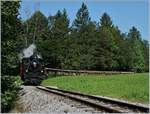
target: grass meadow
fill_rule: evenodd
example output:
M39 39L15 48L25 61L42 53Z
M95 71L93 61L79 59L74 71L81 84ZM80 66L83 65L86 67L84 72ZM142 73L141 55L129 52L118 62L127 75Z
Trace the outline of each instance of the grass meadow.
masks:
M51 77L50 74L48 79L43 81L42 84L42 85L47 86L56 86L59 88L73 91L77 91L86 93L91 94L105 96L109 97L122 99L127 100L134 102L146 103L147 104L149 100L149 77L148 73L137 73L133 74L121 74L109 76L105 76L101 75L102 76L90 75L86 76L82 75L83 76L61 76Z

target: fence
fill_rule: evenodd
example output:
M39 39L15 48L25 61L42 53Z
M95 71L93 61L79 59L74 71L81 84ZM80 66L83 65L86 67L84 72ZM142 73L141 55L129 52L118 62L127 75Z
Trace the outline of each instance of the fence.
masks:
M90 74L99 75L103 74L105 75L120 74L126 74L135 73L133 72L129 72L115 71L96 71L82 70L67 70L59 69L49 68L45 68L46 73L48 74L63 75L73 75L74 76L79 75Z

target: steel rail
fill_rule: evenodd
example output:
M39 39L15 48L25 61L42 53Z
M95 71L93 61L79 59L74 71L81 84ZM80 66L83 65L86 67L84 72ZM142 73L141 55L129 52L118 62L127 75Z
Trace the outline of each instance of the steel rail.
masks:
M60 91L67 93L78 95L88 97L92 99L94 99L106 102L111 103L117 104L121 106L125 106L129 108L130 109L136 109L142 112L149 112L149 107L147 106L141 105L134 103L123 101L115 99L113 99L105 97L93 95L90 95L83 93L71 91L61 89L55 88L49 86L45 87L47 88L55 90Z
M76 98L73 96L66 94L67 93L74 95L78 95L80 96L87 97L94 100L94 99L96 100L105 102L109 104L117 104L119 106L127 108L131 110L133 110L133 112L149 112L149 107L142 105L138 105L134 103L131 103L123 101L113 99L99 96L84 94L85 93L73 92L69 91L56 88L51 87L47 87L39 86L37 88L45 90L43 89L47 90L45 91L53 92L53 93L68 97L69 98L79 101L92 106L95 107L105 110L109 112L113 112L120 113L125 112L114 108L103 105L102 105L99 103L92 102L86 99L78 98Z
M107 111L107 112L114 113L123 113L123 112L109 107L99 104L98 104L94 102L89 101L85 99L80 98L66 94L59 91L53 90L50 89L50 88L39 86L37 86L38 89L50 92L56 94L66 97L67 97L74 100L78 101L87 105L90 105L92 107Z

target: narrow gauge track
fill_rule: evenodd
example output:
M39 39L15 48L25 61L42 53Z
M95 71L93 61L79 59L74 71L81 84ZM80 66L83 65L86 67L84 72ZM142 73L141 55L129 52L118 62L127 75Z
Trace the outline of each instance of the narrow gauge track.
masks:
M46 91L59 95L70 98L71 99L78 101L90 106L98 109L105 110L106 112L115 113L134 113L132 112L141 113L148 113L149 111L149 107L143 105L139 105L132 103L124 102L117 100L115 100L103 97L91 95L89 95L77 92L73 92L69 91L56 88L50 87L37 86L37 88L42 90Z

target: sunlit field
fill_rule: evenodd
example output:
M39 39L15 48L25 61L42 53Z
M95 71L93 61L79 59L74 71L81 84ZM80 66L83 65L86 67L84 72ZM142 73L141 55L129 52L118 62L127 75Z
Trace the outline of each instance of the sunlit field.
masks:
M59 76L54 77L48 76L51 78L47 78L49 79L43 81L42 85L47 86L56 86L60 88L73 91L77 91L86 93L90 94L106 96L114 98L117 98L131 101L135 102L148 103L149 99L149 80L148 73L138 73L134 74L123 74L108 76L95 76L91 75L87 76Z

